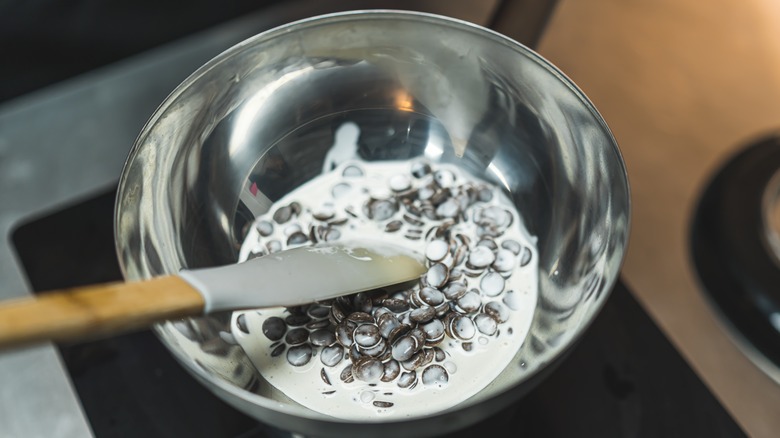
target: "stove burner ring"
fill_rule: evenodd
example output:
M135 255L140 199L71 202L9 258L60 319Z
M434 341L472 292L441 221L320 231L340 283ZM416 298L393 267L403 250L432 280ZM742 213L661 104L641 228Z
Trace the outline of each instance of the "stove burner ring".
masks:
M769 180L763 194L761 203L764 235L765 243L767 244L769 253L772 257L776 265L780 267L780 169L777 170Z
M729 333L746 356L775 381L780 382L780 135L769 135L751 144L729 159L713 177L700 198L690 228L690 247L693 263L706 298L724 323Z

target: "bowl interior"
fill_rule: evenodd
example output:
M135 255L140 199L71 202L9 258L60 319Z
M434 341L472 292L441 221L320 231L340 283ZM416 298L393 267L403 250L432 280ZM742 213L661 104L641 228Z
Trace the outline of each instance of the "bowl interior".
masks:
M249 224L285 194L354 154L367 161L427 158L433 162L453 164L502 188L521 213L526 227L538 240L540 282L538 304L530 333L514 360L491 385L459 408L473 406L520 386L565 352L596 315L617 277L628 240L629 196L625 169L617 145L600 115L571 81L533 51L488 30L456 20L419 13L367 11L317 17L264 33L228 50L198 70L170 95L142 130L121 176L116 213L116 244L124 275L129 279L146 278L182 269L234 263ZM156 328L162 340L191 373L229 402L261 419L284 425L286 416L328 422L333 420L296 404L261 379L240 349L219 334L229 329L230 314L168 322ZM332 147L349 136L357 148L347 153Z

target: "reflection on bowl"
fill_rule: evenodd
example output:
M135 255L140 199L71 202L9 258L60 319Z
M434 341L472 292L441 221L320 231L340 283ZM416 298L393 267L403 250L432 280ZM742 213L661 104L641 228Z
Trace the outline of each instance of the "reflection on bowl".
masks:
M378 421L341 421L300 406L269 384L257 372L240 347L231 342L229 313L166 323L155 327L160 339L193 376L227 402L246 413L283 429L321 437L371 433L378 436L417 436L448 432L481 420L524 394L549 372L593 320L615 282L624 255L629 229L629 192L624 165L617 146L603 119L578 88L553 66L532 51L496 33L468 23L433 15L395 11L359 11L312 18L260 34L222 53L188 78L166 99L141 132L122 172L116 209L116 245L125 277L133 280L193 268L237 262L240 246L253 219L269 211L273 203L333 166L356 156L367 162L426 159L435 164L451 165L498 185L523 216L523 224L538 240L539 299L529 333L510 365L487 387L461 404L434 415ZM340 136L351 136L358 148L332 148Z

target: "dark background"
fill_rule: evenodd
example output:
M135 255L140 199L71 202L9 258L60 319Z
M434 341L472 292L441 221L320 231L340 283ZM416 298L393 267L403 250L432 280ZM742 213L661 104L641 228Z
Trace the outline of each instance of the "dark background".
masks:
M0 98L1 102L122 59L236 17L263 9L284 0L158 0L0 0Z

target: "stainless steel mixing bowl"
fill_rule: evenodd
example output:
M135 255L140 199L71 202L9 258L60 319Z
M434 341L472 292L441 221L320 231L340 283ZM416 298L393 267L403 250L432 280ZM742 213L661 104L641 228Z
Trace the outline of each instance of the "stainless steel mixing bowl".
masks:
M492 384L464 403L433 416L362 423L335 419L299 406L262 379L239 347L229 342L229 314L168 322L154 327L161 341L196 379L235 408L279 428L312 436L422 436L449 432L481 420L525 394L559 362L597 315L617 278L627 244L630 210L627 176L619 149L605 122L585 95L555 67L531 50L499 34L473 24L439 16L401 11L356 11L306 19L255 36L222 53L187 78L153 114L134 145L121 176L116 204L116 245L124 276L130 280L176 272L180 269L235 263L243 234L253 218L267 211L272 202L346 157L331 150L338 125L351 121L360 127L358 155L365 160L400 160L424 156L435 162L452 163L502 187L517 206L529 231L538 237L540 296L529 336L513 361Z

